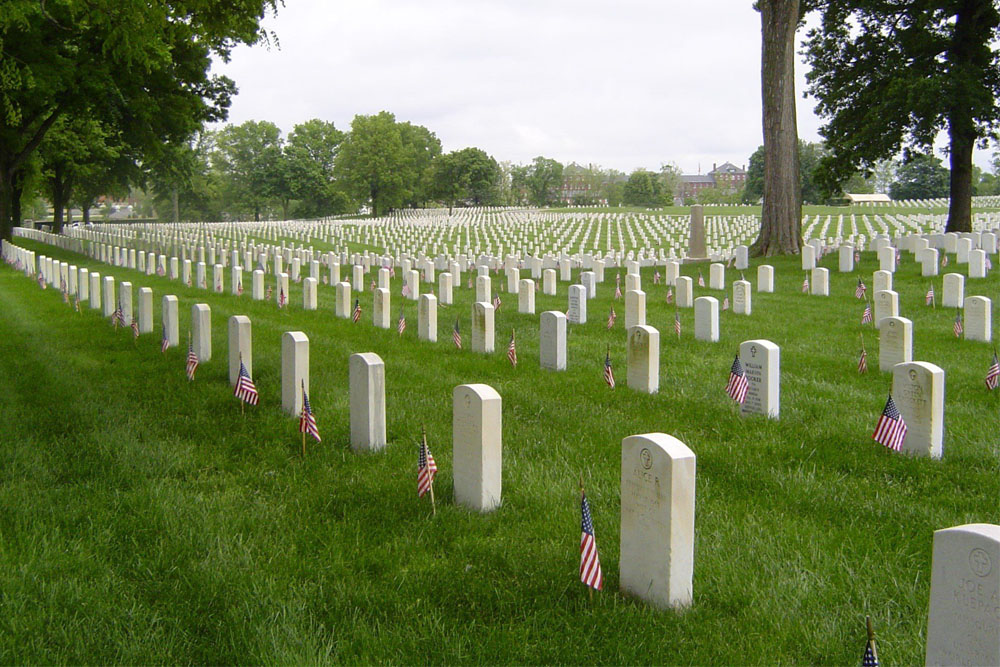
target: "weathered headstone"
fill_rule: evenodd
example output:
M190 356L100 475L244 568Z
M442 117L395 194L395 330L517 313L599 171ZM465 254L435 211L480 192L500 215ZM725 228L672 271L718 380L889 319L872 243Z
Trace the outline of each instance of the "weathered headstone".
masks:
M494 316L494 308L490 302L475 302L472 306L472 351L489 354L493 353L495 345Z
M991 342L992 319L991 314L991 300L983 296L971 296L965 299L964 310L964 334L965 340Z
M335 316L346 319L352 317L351 288L350 283L346 282L341 282L336 284L335 299Z
M573 324L585 324L587 320L587 307L586 288L581 285L570 285L568 292L568 311L567 313L568 321Z
M812 295L817 296L829 296L829 272L827 268L817 267L811 271L811 281L810 286Z
M935 531L933 541L930 599L925 660L928 667L949 667L955 665L1000 665L1000 552L1000 525L979 523L962 525Z
M661 608L685 608L693 602L694 528L696 456L686 445L672 436L662 433L649 433L625 437L622 442L621 475L621 528L619 574L621 590Z
M779 418L780 412L780 349L776 344L767 340L760 339L744 341L740 346L740 357L748 383L748 389L740 411L744 414L764 414L771 418Z
M264 282L264 272L259 269L253 270L252 279L252 298L257 301L265 299Z
M147 287L143 287L138 290L138 324L140 334L147 334L152 332L153 328L152 297L152 289Z
M384 329L389 329L391 325L390 322L390 291L386 288L377 288L374 293L373 300L373 322L374 326Z
M518 312L525 314L535 314L535 295L534 280L528 279L521 279L518 292Z
M168 347L175 347L179 345L178 298L174 295L165 295L162 300L161 313L161 318L168 342Z
M118 301L122 310L122 314L126 327L130 325L134 316L133 305L133 296L132 283L124 280L119 287L119 292Z
M209 304L193 304L191 311L191 332L193 349L200 363L211 361L212 351L211 326L211 310Z
M659 376L659 331L651 326L643 325L638 325L628 329L627 358L627 385L634 390L652 394L658 392Z
M757 278L757 291L763 293L774 293L774 268L770 265L761 265L758 267Z
M906 318L889 316L880 321L879 364L880 371L891 371L896 364L912 361L912 321Z
M542 291L546 295L556 295L556 272L552 269L545 269L542 273L543 278Z
M102 290L103 312L104 317L111 317L117 307L115 296L115 278L112 276L103 276Z
M873 292L893 290L893 273L886 271L881 270L873 272Z
M725 265L720 263L712 263L709 268L709 288L715 290L724 290L726 286L725 283Z
M349 360L350 413L351 446L356 451L372 451L382 449L386 444L385 368L383 360L376 353L357 353L351 355Z
M737 314L748 315L752 314L752 291L749 281L743 280L733 281L733 312Z
M625 297L625 328L627 330L634 326L646 324L646 293L639 290L631 290L626 292Z
M541 314L540 321L539 351L540 357L540 367L552 370L566 370L566 339L567 319L564 313L556 311L546 311Z
M929 248L922 251L918 256L918 260L921 264L921 273L922 277L932 277L938 275L939 260L938 259L939 254L937 249L933 248Z
M838 251L838 268L840 272L853 272L854 268L854 246L850 244L842 244Z
M890 246L886 246L878 250L878 257L880 270L890 273L894 273L896 269L896 249Z
M810 271L816 267L816 255L815 248L809 245L804 245L801 250L801 267L803 271Z
M418 339L436 343L437 337L437 298L432 294L427 293L420 296L418 308Z
M947 273L943 279L943 286L942 305L947 308L962 308L964 305L964 275L956 273Z
M745 270L749 268L748 255L748 247L745 245L737 245L735 248L735 255L734 266L736 270L741 271Z
M889 290L883 290L881 291L876 291L873 299L874 305L874 323L876 330L881 328L881 320L887 317L899 317L898 300L898 295L895 291Z
M305 333L298 331L282 333L282 408L290 416L300 416L303 406L303 389L308 393L310 389L309 380L309 340Z
M986 264L986 253L982 250L976 249L969 252L969 279L981 279L987 277Z
M718 300L714 297L703 296L696 298L694 303L695 317L695 330L694 335L697 340L712 342L717 342L719 338L719 307Z
M442 272L438 278L438 298L442 306L448 306L453 304L453 283L452 274L449 272Z
M943 451L945 374L943 369L931 363L919 361L910 361L895 365L892 369L892 393L895 403L907 426L907 432L902 444L901 451L920 456L928 456L935 459L941 458Z
M90 308L93 309L101 309L102 305L101 292L101 275L96 272L89 273L89 286Z
M316 279L311 277L303 278L303 306L304 310L317 310L317 296L318 284Z
M492 302L491 284L491 280L489 276L477 276L475 281L476 299L477 302Z
M678 276L675 281L676 297L676 305L680 308L689 308L693 307L693 292L692 279L688 276Z
M453 392L453 473L454 498L456 503L478 512L488 512L498 507L501 501L502 479L502 426L501 397L493 388L483 384L458 385Z
M229 318L228 325L228 339L229 345L228 349L229 379L231 387L236 385L240 374L240 363L241 359L252 378L253 371L252 335L251 322L248 316L240 315L234 315Z

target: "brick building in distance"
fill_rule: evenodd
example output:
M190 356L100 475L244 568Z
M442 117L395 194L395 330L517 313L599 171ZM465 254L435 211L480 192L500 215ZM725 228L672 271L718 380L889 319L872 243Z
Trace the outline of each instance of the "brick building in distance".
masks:
M744 187L747 175L745 168L738 167L729 162L719 165L713 164L713 169L706 175L681 175L681 191L675 194L675 199L679 198L681 202L697 198L702 189L717 188L725 193L730 194L739 190Z

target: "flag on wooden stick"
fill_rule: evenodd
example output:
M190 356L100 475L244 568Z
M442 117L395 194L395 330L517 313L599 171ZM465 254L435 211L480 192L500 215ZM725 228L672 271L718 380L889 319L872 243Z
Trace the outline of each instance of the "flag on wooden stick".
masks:
M871 323L873 319L871 306L866 302L865 308L861 320L862 325L866 324Z
M189 381L194 381L195 372L199 363L198 355L194 352L190 333L189 334L189 348L186 363L186 373Z
M433 482L438 470L435 460L428 447L426 441L425 435L418 449L418 466L417 485L418 497L421 497L430 491L432 493Z
M867 639L862 661L862 667L879 667L879 662L876 649L874 633L872 627L870 617L866 617L867 635Z
M399 335L402 335L406 328L406 321L403 309L401 309L399 317L397 321L397 331Z
M603 579L596 542L590 508L581 483L581 511L582 517L581 526L582 530L580 548L581 555L580 574L581 582L593 589L601 590L603 586Z
M609 346L608 347L604 364L604 379L610 388L615 388L615 379L613 373L610 357Z
M866 286L859 276L856 288L855 293L856 298L861 299L865 297L866 293Z
M300 416L300 422L299 429L300 433L310 435L314 438L316 442L320 442L321 440L314 414L313 414L307 393L304 387L304 381L302 381L302 388L303 404Z
M509 343L507 351L507 356L512 366L517 367L517 357L515 343L515 331L512 329L511 337Z
M457 318L453 330L453 342L457 349L462 349L462 338L460 332L459 325L459 321Z
M962 335L964 330L963 325L961 311L957 310L955 319L953 327L953 332L956 338L960 338Z
M895 451L900 451L908 429L903 418L895 404L890 393L873 435L873 439L886 447Z
M928 289L925 295L925 305L935 305L935 293L932 284Z
M611 329L614 325L616 320L616 313L612 304L607 322L607 329Z
M352 317L353 322L356 323L360 320L362 312L359 299L356 299Z
M736 403L741 404L744 402L748 389L748 381L744 370L737 354L731 367L729 377L725 391Z
M247 370L242 358L240 358L240 368L238 380L234 389L234 395L245 403L256 406L258 404L259 396L256 388Z
M1000 384L1000 361L995 350L994 354L991 366L990 366L986 375L985 382L988 389L992 391L997 388L998 384Z

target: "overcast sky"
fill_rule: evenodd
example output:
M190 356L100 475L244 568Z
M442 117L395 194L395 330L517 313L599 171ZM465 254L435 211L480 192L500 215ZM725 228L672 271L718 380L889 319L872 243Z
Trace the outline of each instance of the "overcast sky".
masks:
M286 6L263 24L277 35L280 47L238 47L229 64L217 63L213 70L233 78L240 90L230 109L229 123L269 119L287 133L298 123L315 117L348 131L354 115L390 111L400 120L424 126L436 134L446 152L470 146L480 147L498 159L524 163L539 155L586 165L591 163L628 172L642 166L656 171L663 162L674 162L686 173L705 173L726 160L742 167L762 140L760 92L760 21L749 0L322 0L286 0ZM798 135L805 140L819 140L813 100L803 98L805 64L797 65ZM984 167L989 155L980 153L975 160Z

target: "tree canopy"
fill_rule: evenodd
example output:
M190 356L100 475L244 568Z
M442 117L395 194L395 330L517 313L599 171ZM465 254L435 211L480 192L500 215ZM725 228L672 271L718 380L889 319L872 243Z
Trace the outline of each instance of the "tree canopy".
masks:
M993 46L1000 35L1000 11L992 0L922 0L918 2L884 2L880 0L822 0L816 4L821 13L821 25L809 32L805 51L812 69L807 75L810 93L818 99L817 112L827 120L821 131L830 154L823 159L822 177L830 189L858 170L872 172L880 160L897 155L904 147L927 152L941 130L948 130L949 140L951 205L946 230L971 231L972 155L974 146L996 138L1000 120L1000 58Z
M267 11L276 11L277 0L148 0L65 0L45 3L32 0L6 0L0 13L0 238L8 238L13 224L13 201L19 197L25 167L55 123L62 117L88 117L98 119L117 132L121 140L152 161L165 145L186 141L204 122L224 119L235 86L232 81L209 73L212 54L226 59L234 45L255 43L266 37L258 23Z

